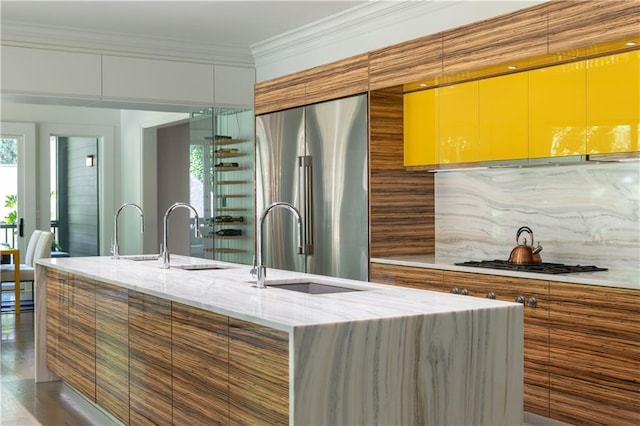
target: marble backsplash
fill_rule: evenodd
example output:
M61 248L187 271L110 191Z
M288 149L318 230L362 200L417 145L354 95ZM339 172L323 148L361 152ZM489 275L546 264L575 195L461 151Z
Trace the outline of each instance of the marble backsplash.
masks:
M516 244L516 232L522 226L528 226L533 230L535 238L544 248L541 254L543 261L570 264L595 265L617 270L638 270L640 263L640 162L613 163L516 168L485 169L439 173L435 175L435 194L436 256L465 260L507 259L511 250Z

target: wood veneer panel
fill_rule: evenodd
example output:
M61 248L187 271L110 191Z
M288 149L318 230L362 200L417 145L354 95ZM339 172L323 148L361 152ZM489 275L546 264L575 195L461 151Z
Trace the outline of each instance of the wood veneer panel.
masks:
M373 282L427 290L442 291L448 291L443 281L443 270L402 266L377 263L370 263L370 281Z
M450 30L443 33L443 75L450 75L519 59L547 54L547 7L543 4Z
M574 423L640 424L640 406L637 401L640 394L640 291L632 290L551 282L550 290L550 334L551 418Z
M256 115L277 111L298 106L305 104L305 96L306 82L304 73L297 73L262 82L258 83L254 86L254 109Z
M59 376L63 376L63 365L60 358L60 350L69 345L65 343L64 339L68 337L62 330L63 324L61 323L62 311L64 308L64 303L62 291L67 279L67 274L47 267L47 298L46 302L47 306L47 366L51 371Z
M129 424L129 340L128 317L128 290L104 284L98 283L96 289L96 403L125 424Z
M404 148L403 98L402 85L391 88L370 92L369 107L369 141L370 170L378 172L385 170L399 171L404 169L404 160L403 156Z
M549 53L556 53L622 38L633 35L640 34L640 3L636 0L621 0L593 1L574 0L572 1L555 1L547 3L548 11Z
M224 425L229 424L228 355L228 317L176 303L172 303L172 347L173 415L173 423L177 425L217 424Z
M370 52L369 61L369 90L375 90L420 80L436 78L442 75L443 46L441 34L435 34L408 41Z
M313 68L305 72L306 87L305 92L305 105L367 92L369 88L368 83L369 79L368 60L368 53L354 56L335 62Z
M371 257L389 257L403 255L418 255L433 254L435 245L434 212L434 175L425 171L407 172L372 172L370 174L370 233Z
M536 300L536 306L532 307L525 304L524 311L524 409L529 412L548 417L549 411L549 283L545 281L480 274L444 271L444 281L448 288L468 289L470 296L485 297L490 290L496 293L496 299L513 302L517 296L523 296L527 302L533 296Z
M229 380L230 402L230 424L254 424L289 425L289 337L287 333L251 323L229 318Z
M95 341L96 337L95 332L96 327L95 316L95 282L85 277L74 275L69 277L69 327L67 331L70 336L71 347L69 347L70 355L69 365L71 374L65 378L68 383L79 391L90 400L95 401L95 383L96 365L95 360L96 350Z
M129 291L129 330L130 406L130 425L149 424L170 425L172 421L171 344L171 302L156 297L133 291Z

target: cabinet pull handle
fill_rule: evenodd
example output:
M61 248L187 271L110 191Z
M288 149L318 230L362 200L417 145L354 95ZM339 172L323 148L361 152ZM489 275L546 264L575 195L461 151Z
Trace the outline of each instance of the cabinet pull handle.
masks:
M466 296L470 295L469 294L469 290L465 288L463 288L460 290L460 294Z
M537 306L537 300L534 296L527 298L527 306L534 308Z
M459 294L460 292L460 291L457 287L453 287L450 289L450 293L453 294Z
M491 299L496 299L497 296L495 292L491 291L487 293L486 298Z
M524 296L520 295L518 295L515 299L516 304L517 303L521 303L524 304L525 302L525 300Z

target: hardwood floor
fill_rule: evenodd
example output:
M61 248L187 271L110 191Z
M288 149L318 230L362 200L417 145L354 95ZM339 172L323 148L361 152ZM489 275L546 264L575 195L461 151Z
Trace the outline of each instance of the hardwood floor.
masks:
M17 315L6 312L0 313L0 328L1 332L0 347L0 426L29 426L33 425L54 426L73 426L92 425L109 426L119 424L91 405L72 389L60 382L34 383L34 311L27 311Z

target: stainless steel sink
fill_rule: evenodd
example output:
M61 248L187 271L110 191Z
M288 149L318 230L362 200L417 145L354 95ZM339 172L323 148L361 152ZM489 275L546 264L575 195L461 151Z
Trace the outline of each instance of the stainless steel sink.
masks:
M190 271L213 270L231 269L229 267L212 264L187 264L183 265L171 265L170 268L175 269L180 269Z
M275 283L273 284L267 283L267 288L274 288L295 291L310 294L327 294L349 292L363 291L364 289L346 287L342 287L337 285L314 282L290 282L286 283Z
M159 260L159 255L157 254L154 254L150 255L138 255L124 256L120 256L121 259L136 261L146 261Z

